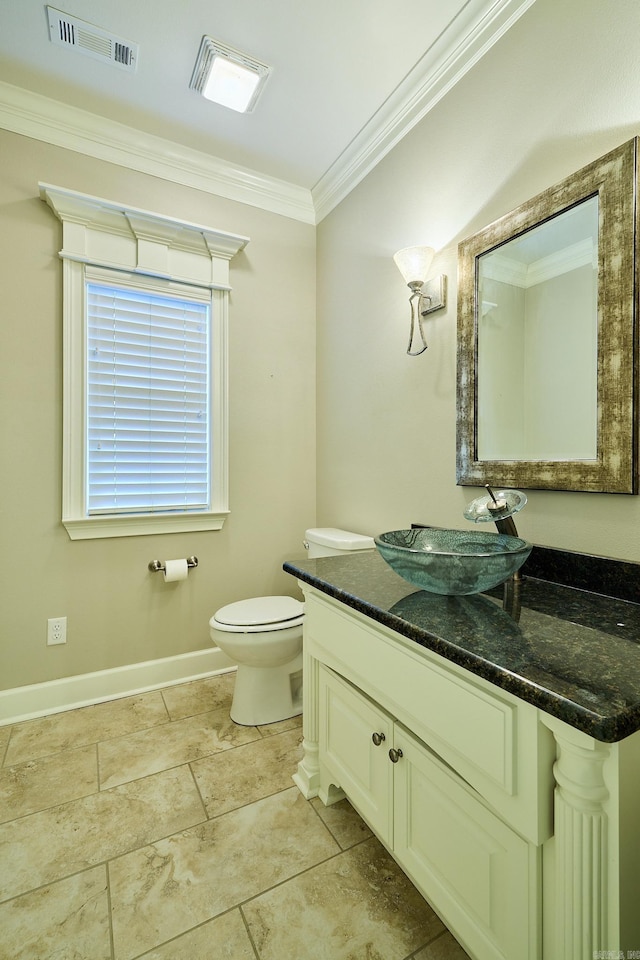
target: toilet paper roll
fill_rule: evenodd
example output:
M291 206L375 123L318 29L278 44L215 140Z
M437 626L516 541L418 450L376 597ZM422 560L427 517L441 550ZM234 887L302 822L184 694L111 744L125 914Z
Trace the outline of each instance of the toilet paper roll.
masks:
M172 582L186 580L188 573L188 567L187 560L184 558L179 559L165 560L164 581L167 582Z

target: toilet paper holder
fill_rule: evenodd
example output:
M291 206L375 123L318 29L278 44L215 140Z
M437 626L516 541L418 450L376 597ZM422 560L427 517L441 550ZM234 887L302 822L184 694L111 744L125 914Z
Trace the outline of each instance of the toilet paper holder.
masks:
M164 572L166 568L165 566L165 562L161 560L151 560L148 565L148 569L152 572ZM190 568L194 568L198 566L198 560L196 556L186 557L187 567Z

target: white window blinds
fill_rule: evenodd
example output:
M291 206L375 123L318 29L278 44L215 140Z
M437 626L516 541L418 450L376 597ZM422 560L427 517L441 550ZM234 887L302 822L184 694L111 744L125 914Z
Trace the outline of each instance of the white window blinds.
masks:
M196 512L210 510L210 390L209 303L87 282L87 514Z

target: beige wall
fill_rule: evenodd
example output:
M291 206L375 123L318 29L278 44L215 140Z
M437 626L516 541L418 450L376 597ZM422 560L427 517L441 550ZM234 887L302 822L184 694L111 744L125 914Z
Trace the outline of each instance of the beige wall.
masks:
M315 522L315 234L314 227L11 134L0 132L0 261L2 276L0 375L1 434L0 501L1 602L0 607L0 690L206 648L209 644L208 620L218 606L245 596L296 592L295 582L281 570L282 559L300 552L304 529ZM72 542L61 524L61 261L61 224L38 197L39 180L251 237L250 245L231 262L230 339L230 515L222 531ZM149 560L197 554L200 564L185 583L165 585L161 575L147 572ZM68 616L67 645L46 647L46 620L58 616Z
M282 559L299 552L302 530L315 521L371 534L417 521L462 527L464 506L479 491L455 485L455 349L457 242L640 131L640 65L635 42L640 33L640 4L635 0L540 0L436 108L314 231L314 227L0 131L0 262L2 273L0 532L2 600L0 607L0 690L207 648L207 619L220 604L253 594L296 591L294 582L280 570ZM231 264L230 396L231 514L222 532L71 542L61 524L61 306L60 223L37 197L40 180L252 237L248 249ZM529 504L517 520L522 533L537 543L640 561L640 497L529 491ZM430 243L440 250L433 268L449 275L449 307L426 322L430 349L420 358L407 358L408 293L391 259L396 249L414 243ZM146 570L149 559L197 554L201 564L186 583L167 585ZM46 619L67 615L69 636L66 646L46 647ZM315 243L318 239L317 353L317 422L314 376Z
M480 491L455 485L455 383L457 243L560 179L640 132L640 59L636 53L640 28L640 4L635 0L538 0L527 13L413 131L318 227L318 520L372 534L418 521L464 528L463 508ZM640 562L640 497L530 490L528 505L518 518L520 532L537 543ZM449 307L425 322L430 349L418 359L405 356L409 317L408 292L391 258L396 249L418 243L433 245L440 251L432 271L449 275Z

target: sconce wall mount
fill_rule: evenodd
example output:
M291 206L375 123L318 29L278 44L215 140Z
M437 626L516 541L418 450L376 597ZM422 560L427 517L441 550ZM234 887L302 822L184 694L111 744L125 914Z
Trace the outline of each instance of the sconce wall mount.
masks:
M407 355L418 356L428 348L422 324L422 317L446 307L446 278L445 274L427 280L427 274L435 253L434 249L429 247L409 247L398 251L394 256L394 261L410 289L411 327ZM419 331L422 345L419 349L412 349L416 330Z
M431 313L446 307L447 277L443 273L441 275L426 281L422 285L420 293L422 302L420 312L423 317Z

